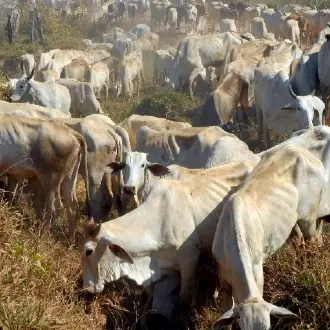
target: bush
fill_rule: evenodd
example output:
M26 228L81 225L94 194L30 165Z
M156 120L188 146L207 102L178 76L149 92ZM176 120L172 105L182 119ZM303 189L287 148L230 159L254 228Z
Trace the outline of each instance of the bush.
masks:
M196 107L197 103L195 100L191 99L189 95L179 92L158 91L144 98L134 106L133 111L135 114L144 115L149 115L164 118L175 121L182 121L191 122L192 109Z

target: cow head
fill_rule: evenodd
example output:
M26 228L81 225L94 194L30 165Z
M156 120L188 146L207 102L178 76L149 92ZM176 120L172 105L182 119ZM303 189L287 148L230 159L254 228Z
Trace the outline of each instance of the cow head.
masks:
M317 97L311 95L303 96L297 96L289 85L289 91L292 97L292 101L283 107L282 106L282 110L291 109L298 110L296 111L297 121L300 129L308 128L313 126L313 121L315 111L318 113L318 124L322 125L322 120L323 112L325 108L325 104Z
M247 329L252 330L267 330L271 328L270 315L272 315L278 318L298 319L298 316L286 309L269 303L263 300L259 300L255 299L241 304L231 309L223 314L221 316L214 326L214 329L219 329L226 328L230 325L237 319L241 330Z
M131 195L135 195L146 185L147 179L147 172L150 171L153 175L158 176L163 176L169 173L169 169L161 164L151 163L147 160L147 154L138 152L129 152L125 154L125 161L120 163L116 162L110 163L109 165L112 169L114 174L119 172L119 171L123 170L123 174L124 184L123 190L124 194Z
M132 257L123 249L118 246L119 245L109 243L106 239L101 239L102 231L101 224L97 224L92 220L86 225L85 230L83 243L81 246L81 253L82 251L81 259L83 282L84 290L93 294L102 292L104 288L105 283L113 281L118 279L118 269L122 260L133 263Z
M28 83L32 78L34 74L35 70L35 68L33 68L29 76L27 76L23 75L22 78L18 79L15 86L13 86L13 90L12 94L10 98L13 102L19 102L22 97L25 93L27 89L28 85Z

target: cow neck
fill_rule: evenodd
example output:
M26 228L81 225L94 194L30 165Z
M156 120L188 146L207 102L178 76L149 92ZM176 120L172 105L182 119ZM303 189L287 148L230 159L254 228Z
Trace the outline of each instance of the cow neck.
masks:
M140 193L138 197L141 202L141 203L145 200L149 193L154 183L159 179L152 174L151 174L147 167L146 166L145 173L145 178L144 183L140 190Z

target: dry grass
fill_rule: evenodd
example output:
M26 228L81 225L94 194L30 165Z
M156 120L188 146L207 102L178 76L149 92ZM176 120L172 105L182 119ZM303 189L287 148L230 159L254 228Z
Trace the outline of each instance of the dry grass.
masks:
M11 207L0 201L0 329L9 330L69 329L134 329L140 317L140 305L141 289L126 281L111 284L101 295L92 299L81 294L80 257L77 249L68 247L66 238L68 225L62 212L52 230L52 236L39 239L34 214L27 197L23 197L16 207ZM322 330L330 329L330 234L329 230L324 235L323 247L307 246L303 248L292 245L287 245L266 262L265 269L265 299L271 302L288 308L300 316L300 321L294 323L286 321L280 322L274 321L274 330L305 330L309 329ZM115 122L119 122L133 113L134 109L140 109L146 105L145 111L149 114L157 107L156 115L188 120L187 107L188 101L185 96L180 94L161 96L152 89L129 101L119 98L112 98L107 106L102 102L102 108ZM68 31L70 38L61 39L60 47L70 47L72 38L79 42L80 35L71 29L73 23L60 27L52 21L48 28L49 43L44 46L55 45L55 37L59 35L58 29ZM197 329L208 329L219 316L218 305L205 307L195 318ZM4 46L0 56L0 60L20 55L36 45L21 43L10 48L1 41ZM79 220L78 227L81 232L87 218L83 214L84 202L84 193L83 184L80 179L78 186L79 210L78 214ZM162 35L161 39L164 47L177 44L177 41ZM244 133L250 139L256 139L255 126L252 126ZM281 142L285 137L270 133L274 144ZM0 90L0 99L8 97L7 90ZM94 26L94 30L90 29L90 37L101 30ZM166 100L179 100L175 107ZM256 145L255 151L260 151Z

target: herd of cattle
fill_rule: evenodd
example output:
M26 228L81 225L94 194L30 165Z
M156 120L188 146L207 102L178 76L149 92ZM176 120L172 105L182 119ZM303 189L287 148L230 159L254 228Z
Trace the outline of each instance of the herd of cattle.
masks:
M265 23L270 32L256 36L229 31L201 36L189 35L179 42L177 48L159 49L160 39L146 24L138 24L128 32L115 28L103 37L103 44L84 39L87 50L54 50L44 53L23 55L21 59L22 76L5 84L12 90L11 102L0 101L0 171L8 176L8 190L14 202L17 187L25 181L32 194L36 213L47 233L62 203L67 212L70 242L75 244L77 202L76 191L77 175L81 174L86 186L86 210L90 221L85 228L82 262L84 288L91 293L101 292L106 284L126 276L147 289L152 300L149 308L171 319L176 301L194 307L197 301L198 283L196 272L201 254L210 250L219 266L223 312L214 328L226 328L237 319L241 329L261 330L270 329L270 316L295 319L298 315L263 300L263 263L293 235L302 241L309 240L322 244L322 226L330 214L330 128L323 124L328 95L330 64L327 58L330 50L330 35L327 24L321 23L326 11L316 11L317 20L307 15L314 10L298 9L290 14L290 21L307 24L304 32L310 45L287 39L271 29L265 15L273 9L237 7L236 14L229 26L247 16L252 31L256 16ZM185 84L192 94L198 77L217 85L212 93L205 95L204 103L194 110L194 127L187 123L148 116L133 115L117 124L104 114L98 100L102 89L120 94L132 95L134 80L148 84L160 83L174 90ZM252 101L255 105L259 140L269 147L268 127L272 125L278 132L291 133L296 130L287 141L257 154L250 151L246 143L222 128L234 120L239 104L246 115ZM118 210L120 217L108 221L113 204ZM132 202L135 208L127 213L127 205ZM214 15L216 11L207 8L206 13ZM320 91L323 101L315 96ZM215 8L221 4L207 3ZM172 17L169 9L168 21Z

